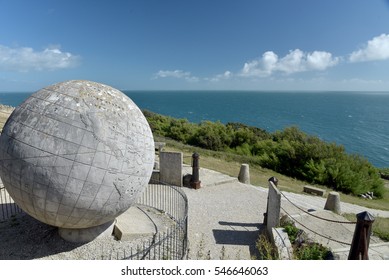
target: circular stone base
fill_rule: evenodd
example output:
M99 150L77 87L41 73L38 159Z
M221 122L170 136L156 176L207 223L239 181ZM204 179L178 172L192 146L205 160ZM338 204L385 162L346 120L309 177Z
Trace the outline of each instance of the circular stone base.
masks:
M94 239L112 235L114 227L115 221L111 221L104 224L98 226L80 229L78 229L58 228L58 232L59 234L64 240L75 243L84 243L93 241Z

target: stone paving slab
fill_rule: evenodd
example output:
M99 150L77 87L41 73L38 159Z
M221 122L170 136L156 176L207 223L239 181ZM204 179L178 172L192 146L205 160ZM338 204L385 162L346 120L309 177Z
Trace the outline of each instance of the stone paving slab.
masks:
M288 199L292 202L299 205L301 207L307 209L312 209L319 210L324 208L326 202L326 198L305 194L299 194L287 192L283 192ZM367 211L377 217L378 216L382 217L389 218L389 211L378 210L344 202L341 202L341 212L344 213L355 213L355 214ZM282 197L283 200L286 200L285 197Z
M319 219L306 213L301 214L292 216L296 221L296 227L302 229L307 233L309 237L318 242L324 245L332 250L340 250L345 248L349 251L353 236L355 228L355 224L349 224L329 222L329 221ZM348 222L348 220L343 217L332 212L327 210L322 210L318 211L310 212L315 216L329 220L341 222ZM379 238L372 236L370 240L370 244L380 243L382 242ZM307 230L305 227L309 228L311 230Z
M369 247L369 259L372 260L389 260L389 242L384 242L382 243L370 244ZM336 260L348 260L349 248L343 248L341 249L337 249L333 250L334 255Z
M189 205L189 223L188 230L190 246L189 259L250 259L258 236L260 226L263 221L263 213L266 208L266 201L267 197L263 195L254 188L242 184L238 183L229 183L201 188L197 190L186 188L183 189L188 197Z
M189 205L189 237L190 247L189 258L194 259L250 259L258 236L259 230L263 225L263 215L266 211L267 199L267 188L260 187L239 183L237 179L216 171L200 168L200 178L203 187L197 190L187 188L183 188L188 197ZM351 243L355 226L354 224L332 224L310 217L294 206L282 196L282 206L285 211L304 222L304 225L328 236L335 240ZM329 211L323 210L326 200L322 197L284 192L286 197L305 211L312 210L319 216L344 221L344 218ZM372 236L371 243L370 259L386 259L389 255L389 243L384 243ZM347 259L349 247L311 234L316 239L335 251L337 259ZM359 213L367 210L374 215L379 215L383 217L389 217L389 211L381 211L341 202L342 212ZM192 173L190 167L184 167L184 174Z
M122 214L116 218L115 226L113 232L115 237L119 240L127 241L135 238L147 236L151 236L156 233L156 228L154 222L146 216L142 210L135 206L136 207L131 207L126 211Z
M218 185L230 183L232 182L237 183L238 179L222 173L208 169L200 168L199 173L199 177L201 182L201 186L204 187L216 186ZM183 169L183 175L190 174L192 174L192 167L184 164Z

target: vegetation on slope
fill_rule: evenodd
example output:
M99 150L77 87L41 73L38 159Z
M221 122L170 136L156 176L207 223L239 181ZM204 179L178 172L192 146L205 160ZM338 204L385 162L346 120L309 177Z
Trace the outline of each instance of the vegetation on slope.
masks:
M335 190L348 194L358 195L372 190L375 196L379 198L383 196L385 189L378 170L366 159L358 155L351 155L346 153L344 147L333 143L328 143L314 136L309 135L295 127L290 127L283 130L270 133L262 129L245 125L240 123L229 123L225 125L219 122L204 121L198 124L192 123L185 119L178 119L153 113L148 111L143 111L154 134L160 136L167 137L189 145L195 146L215 151L231 152L239 155L252 157L257 164L261 166L291 177L313 183L325 185Z

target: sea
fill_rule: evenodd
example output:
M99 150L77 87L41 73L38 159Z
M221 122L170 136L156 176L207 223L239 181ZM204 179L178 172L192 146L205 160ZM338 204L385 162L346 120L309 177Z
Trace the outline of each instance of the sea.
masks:
M389 92L301 91L165 91L124 91L139 107L153 112L178 118L182 118L197 123L205 120L219 121L225 124L229 122L238 122L264 129L270 132L281 130L287 127L295 126L307 133L316 136L325 141L343 145L348 153L361 155L366 158L377 167L389 167ZM1 92L0 97L0 104L18 106L32 93L14 93Z

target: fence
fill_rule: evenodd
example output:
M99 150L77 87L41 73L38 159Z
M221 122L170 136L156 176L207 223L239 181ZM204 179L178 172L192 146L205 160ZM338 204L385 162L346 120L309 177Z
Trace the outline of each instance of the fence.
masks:
M167 215L173 221L173 225L169 227L166 231L155 233L152 237L138 241L136 245L125 247L122 250L108 251L104 248L101 248L101 259L133 259L140 260L185 259L188 247L188 236L187 232L188 226L188 201L184 192L178 187L169 185L157 184L149 184L144 192L137 202L140 205L153 208ZM0 222L9 219L14 215L23 211L12 200L2 185L0 185Z
M169 259L185 259L188 247L188 236L187 232L188 226L188 201L186 196L180 187L160 184L149 184L142 196L138 201L139 204L149 206L165 213L176 223L165 232L155 234L151 239L144 241L142 245L137 245L136 248L132 248L128 255L124 254L122 258L118 259L135 259L139 260L144 259L154 260Z
M350 251L348 259L368 259L368 250L372 223L374 222L374 218L367 211L357 214L358 222L353 222L333 220L321 217L303 209L294 203L283 193L277 189L276 185L271 181L272 177L269 181L269 186L268 205L265 222L268 232L271 232L272 228L279 225L279 218L280 208L292 220L305 229L323 238L343 245L350 246ZM285 198L289 203L304 213L320 220L332 223L343 224L352 224L356 225L353 238L352 243L346 241L334 239L330 236L312 229L300 222L287 212L281 204L281 196ZM270 211L276 212L276 215L271 215Z
M23 211L15 204L2 184L0 184L0 222L8 219L12 216Z

